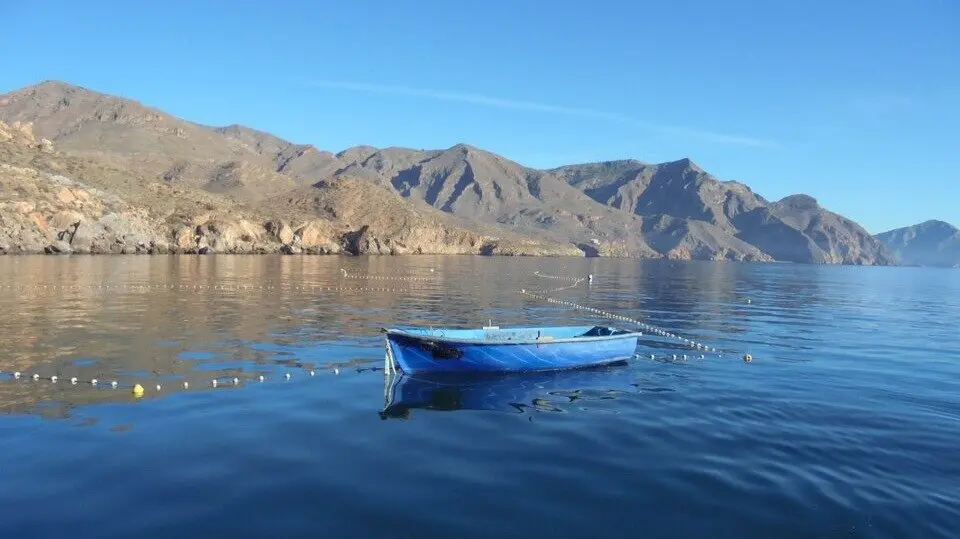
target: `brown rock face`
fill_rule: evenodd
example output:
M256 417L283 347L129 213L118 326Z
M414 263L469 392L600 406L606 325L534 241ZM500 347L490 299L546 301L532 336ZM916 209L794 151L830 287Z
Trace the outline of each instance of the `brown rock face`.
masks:
M737 217L736 222L740 229L738 236L767 252L776 259L805 263L873 265L889 265L897 263L895 257L884 245L856 223L821 207L814 198L805 195L794 195L777 202L760 207Z
M20 124L14 129L0 122L0 213L0 252L7 254L25 253L74 254L246 253L329 254L480 253L483 241L508 243L515 236L508 233L486 237L469 231L452 218L434 210L415 207L391 191L366 182L337 181L333 186L304 187L288 196L286 203L272 198L265 204L244 203L215 193L135 176L124 169L111 168L83 157L67 155L41 147L33 136L29 125ZM577 249L529 240L521 248L524 253L555 252L578 255ZM279 207L285 207L284 218L266 218ZM59 174L62 170L83 181Z
M330 221L318 219L313 219L308 222L297 229L294 236L299 239L299 245L305 252L313 254L335 254L341 252L340 237Z
M293 229L284 221L268 221L265 225L265 229L276 239L283 244L291 244L295 235Z
M795 195L772 204L738 182L721 182L687 159L674 162L650 165L634 161L622 161L561 167L555 173L599 202L645 217L658 216L658 225L647 229L656 232L656 236L645 235L650 245L672 258L687 258L788 261L806 263L859 264L891 264L895 262L891 252L856 223L821 207L811 196ZM683 224L674 222L672 236L683 244L673 245L659 233L667 227L659 216L683 219Z

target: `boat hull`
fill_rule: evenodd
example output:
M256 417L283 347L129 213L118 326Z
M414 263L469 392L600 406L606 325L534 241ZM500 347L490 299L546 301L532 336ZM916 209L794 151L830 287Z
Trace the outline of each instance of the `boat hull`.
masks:
M625 361L634 355L638 342L639 333L623 332L618 334L589 337L569 337L543 340L531 339L504 340L500 342L477 339L460 339L453 337L444 337L437 333L412 334L399 330L389 330L387 334L387 344L389 355L396 369L409 374L421 373L522 372L584 368Z

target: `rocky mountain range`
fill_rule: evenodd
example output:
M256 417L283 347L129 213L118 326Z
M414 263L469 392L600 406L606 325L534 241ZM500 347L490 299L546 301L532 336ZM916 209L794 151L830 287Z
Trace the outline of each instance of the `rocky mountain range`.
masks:
M484 227L466 226L457 218L439 211L421 211L390 190L362 180L341 178L287 191L279 198L265 198L261 204L247 203L185 183L174 182L57 150L53 142L35 135L31 124L0 122L0 254L57 253L123 254L144 253L231 253L402 254L406 253L580 255L578 248L535 240L500 229L484 235Z
M876 236L887 248L895 254L900 262L907 265L951 267L960 267L960 229L948 223L937 220L929 220L919 224L887 231Z
M10 252L167 250L217 252L477 253L484 254L623 256L653 258L773 261L838 264L894 264L894 252L856 223L821 207L811 196L796 195L770 202L741 183L718 180L688 159L655 165L632 160L572 165L550 170L537 170L463 143L444 150L355 147L334 154L242 126L211 127L181 119L138 102L59 82L46 82L0 96L0 121L19 135L2 140L0 180L11 186L0 209L0 245ZM53 184L81 182L92 198L115 197L89 213L62 205ZM93 249L72 243L61 225L79 223L75 228L97 230ZM126 229L111 221L134 215L150 226ZM66 210L77 214L56 217ZM12 186L29 185L25 192Z

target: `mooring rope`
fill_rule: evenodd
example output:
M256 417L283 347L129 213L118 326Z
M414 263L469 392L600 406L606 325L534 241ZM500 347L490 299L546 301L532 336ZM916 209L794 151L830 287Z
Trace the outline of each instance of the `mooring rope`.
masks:
M544 294L549 294L563 291L575 288L585 279L581 279L573 282L572 284L552 289L546 290L541 290L537 292Z
M571 301L548 297L546 294L575 287L585 280L592 280L592 274L587 278L546 275L537 271L533 274L539 277L562 280L571 280L575 282L571 285L550 291L537 291L531 292L521 288L521 294L549 303L584 311L607 318L636 325L647 332L663 337L675 339L695 350L716 353L717 349L692 339L688 339L670 331L630 317L587 306ZM682 359L687 359L686 355L682 355ZM676 354L673 359L680 359ZM651 359L655 359L655 355L651 355ZM700 359L704 358L701 353Z
M634 324L643 329L656 335L676 339L694 349L706 351L716 352L716 348L710 347L694 340L688 339L666 330L627 316L620 315L599 309L582 305L578 303L571 301L552 298L522 289L521 294L549 303L586 311L596 315L615 320Z
M535 276L549 279L558 280L571 281L572 284L550 289L538 290L538 294L551 294L575 288L580 285L583 281L589 280L592 281L592 274L587 278L550 275L544 274L539 271L533 272Z
M586 278L577 277L561 276L549 275L541 273L539 270L534 272L534 275L540 277L551 279L560 280L574 281L578 283L583 281Z

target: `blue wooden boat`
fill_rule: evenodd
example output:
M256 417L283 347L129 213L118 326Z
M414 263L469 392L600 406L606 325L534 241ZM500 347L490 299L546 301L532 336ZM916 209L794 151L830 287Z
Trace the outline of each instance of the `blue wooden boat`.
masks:
M387 349L387 367L408 374L432 372L521 372L581 368L628 360L634 355L641 333L603 326L522 327L506 328L489 326L479 329L423 328L406 328L386 329Z
M636 393L638 389L623 361L609 365L582 369L555 371L539 371L524 373L428 373L417 375L402 374L396 377L385 373L384 406L380 413L380 418L408 418L413 409L441 411L469 410L520 413L530 410L555 411L557 404L581 403L614 398L623 393Z

